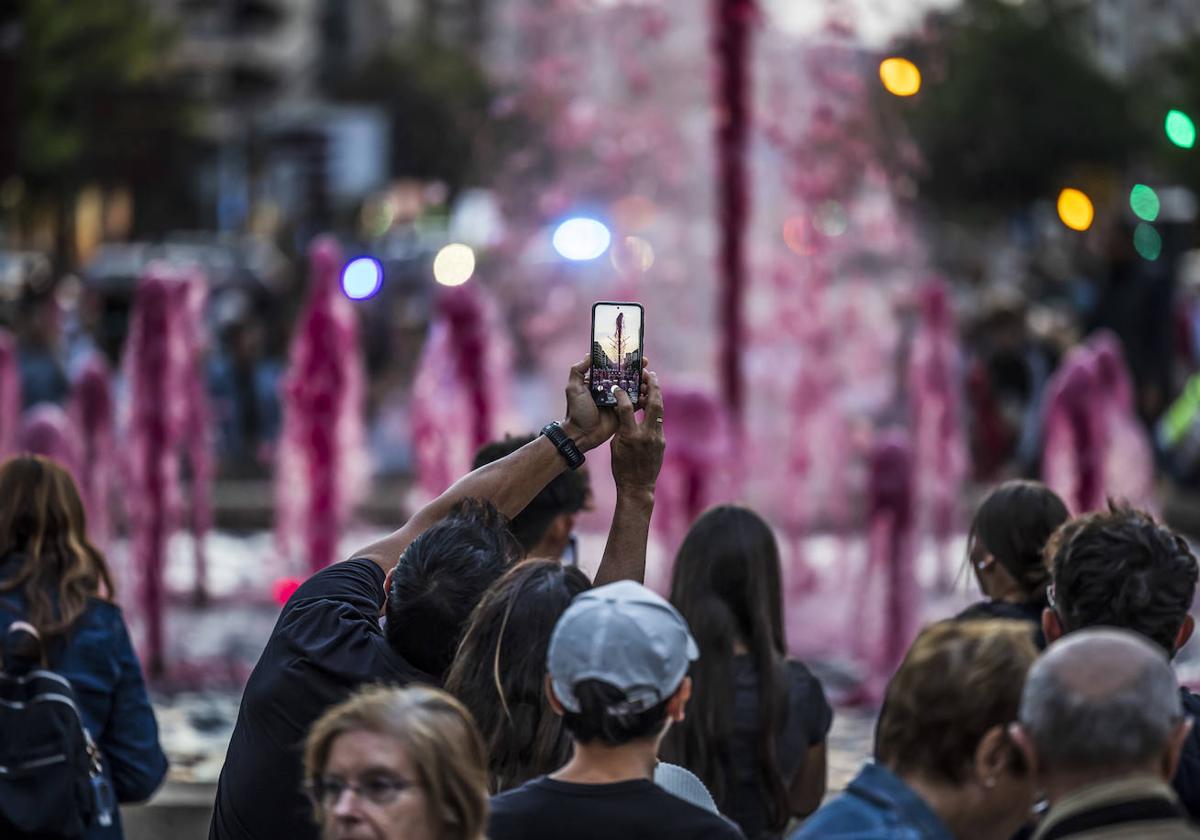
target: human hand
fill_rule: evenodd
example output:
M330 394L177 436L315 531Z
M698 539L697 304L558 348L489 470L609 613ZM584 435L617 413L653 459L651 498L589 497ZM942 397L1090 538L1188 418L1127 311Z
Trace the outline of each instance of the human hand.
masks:
M662 464L665 448L665 438L663 428L663 399L657 376L652 370L644 373L641 404L644 408L642 420L638 421L635 414L636 407L625 392L619 388L614 391L617 401L616 412L618 427L611 444L611 457L612 471L618 492L642 492L653 493Z
M562 422L563 429L582 451L587 451L600 445L612 437L618 426L617 412L612 408L602 408L597 405L590 391L587 374L591 367L592 361L590 355L571 368L568 383L565 390L567 409L565 418ZM645 371L648 364L647 360L643 359L642 385L639 406L644 405L648 379Z

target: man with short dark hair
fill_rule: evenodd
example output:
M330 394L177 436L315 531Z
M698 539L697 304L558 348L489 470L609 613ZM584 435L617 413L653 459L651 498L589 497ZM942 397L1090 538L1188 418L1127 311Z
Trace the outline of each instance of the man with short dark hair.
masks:
M1183 715L1176 677L1163 651L1141 635L1122 630L1099 628L1077 632L1051 645L1028 673L1021 701L1019 721L1009 732L1019 746L1051 806L1033 840L1106 837L1171 838L1200 838L1169 784L1193 722Z
M1106 626L1128 629L1147 637L1172 658L1193 634L1194 620L1189 614L1200 572L1195 556L1182 538L1144 512L1117 505L1108 510L1080 517L1062 526L1046 549L1053 579L1048 591L1049 606L1043 613L1043 630L1048 643L1087 627ZM1186 742L1173 783L1182 802L1193 818L1200 817L1200 734L1193 730ZM1200 715L1200 697L1181 688L1182 705L1191 716Z
M663 443L661 391L653 372L644 373L645 416L640 424L628 395L619 391L617 410L599 410L585 381L589 358L570 369L565 420L548 425L541 436L502 459L470 473L413 516L402 528L310 578L289 599L247 684L219 782L209 840L258 840L262 838L316 838L317 830L301 788L300 752L309 727L325 711L363 684L380 682L401 685L413 682L440 684L473 608L486 590L523 552L506 525L546 484L567 469L580 466L583 454L618 433L613 445L613 471L629 477L624 509L620 493L608 546L596 576L598 582L644 575L645 540Z
M586 507L591 492L586 468L562 473L541 490L527 506L511 520L510 528L522 547L525 556L558 559L563 557L571 545L576 515ZM511 454L532 441L534 435L509 436L485 445L476 454L473 467L478 468ZM577 563L577 558L572 557L570 562Z
M683 617L664 599L633 581L621 581L580 593L559 619L550 642L546 691L552 709L561 716L575 748L570 761L558 771L493 798L488 836L493 840L578 840L652 837L667 840L733 840L743 835L729 820L668 793L653 782L659 744L672 722L682 721L691 690L688 667L700 654Z

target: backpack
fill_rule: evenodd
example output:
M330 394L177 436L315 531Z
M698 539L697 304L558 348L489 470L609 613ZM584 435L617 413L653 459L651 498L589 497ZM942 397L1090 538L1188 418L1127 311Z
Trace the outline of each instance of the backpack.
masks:
M0 837L17 837L41 840L64 840L82 837L90 826L111 826L116 806L110 785L102 773L100 753L83 723L71 685L62 675L36 667L42 660L41 642L32 626L24 622L12 622L5 635L3 668L0 672Z

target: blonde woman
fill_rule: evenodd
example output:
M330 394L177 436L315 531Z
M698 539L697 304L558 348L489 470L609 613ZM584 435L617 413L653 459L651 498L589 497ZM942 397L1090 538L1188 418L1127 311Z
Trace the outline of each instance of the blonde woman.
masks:
M314 725L306 742L304 767L308 790L324 840L483 840L487 814L487 765L482 739L468 711L450 695L432 688L414 685L405 689L372 687L358 691L347 700L327 711Z

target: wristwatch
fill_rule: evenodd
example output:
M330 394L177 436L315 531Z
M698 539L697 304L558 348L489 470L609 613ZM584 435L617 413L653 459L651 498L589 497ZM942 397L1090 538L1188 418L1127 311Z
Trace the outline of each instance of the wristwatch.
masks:
M564 459L571 470L575 470L585 463L586 458L574 442L566 433L558 422L553 422L548 424L541 430L541 434L547 437L555 446Z

